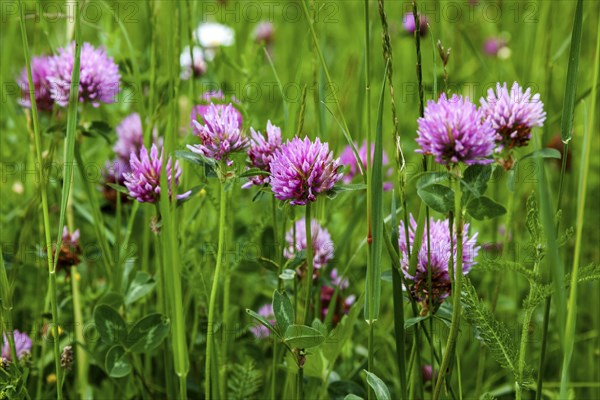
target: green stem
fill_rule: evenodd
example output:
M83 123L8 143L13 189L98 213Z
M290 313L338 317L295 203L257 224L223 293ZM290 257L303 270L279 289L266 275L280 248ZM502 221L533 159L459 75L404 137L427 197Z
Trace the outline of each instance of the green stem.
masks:
M533 308L529 308L525 310L521 335L520 347L519 352L518 369L519 381L523 382L524 378L525 358L527 350L527 345L529 338L529 328L532 316L535 309ZM522 399L522 394L523 388L521 384L517 384L516 389L516 399L518 400ZM539 259L536 259L533 270L534 274L537 274L539 270ZM530 297L534 295L534 287L535 286L531 285L529 295Z
M71 269L71 281L73 312L73 316L75 324L76 354L77 364L76 362L77 372L77 383L79 394L81 398L89 398L91 394L88 381L88 364L87 351L81 346L85 346L85 338L83 334L84 323L82 315L81 299L80 295L79 282L80 276L77 270L77 266L73 266Z
M225 229L226 201L225 182L221 182L219 218L218 247L215 272L212 284L209 303L207 338L206 358L205 371L206 375L205 380L205 399L213 399L211 389L211 361L213 350L213 336L215 307L218 287L222 268L222 264Z
M62 400L63 396L61 383L62 379L62 369L60 365L60 351L58 337L58 312L55 270L53 264L52 245L51 241L48 199L46 188L46 182L42 170L43 163L41 147L41 134L35 96L35 89L33 83L30 57L23 4L20 0L20 25L22 37L22 42L27 73L32 115L34 130L36 161L36 171L38 182L40 182L40 189L42 201L42 208L47 257L49 276L49 287L51 304L52 320L52 331L54 338L54 361L57 378L57 399ZM79 67L79 47L75 59L75 66ZM79 12L75 12L77 21L78 21ZM75 6L77 10L78 3L76 1Z
M452 289L453 303L453 312L450 330L445 352L441 363L438 377L433 395L434 400L440 398L441 391L445 377L447 368L449 367L450 361L453 355L459 328L461 309L461 297L463 266L463 215L461 205L460 170L457 166L456 171L457 174L452 181L455 188L454 198L456 240L456 248L455 273L450 275L454 282ZM450 232L452 237L454 232Z
M303 377L303 368L302 366L298 366L297 385L297 398L300 400L304 400L304 396Z
M506 221L501 253L501 259L505 259L509 252L510 232L511 234L510 228L512 225L514 204L516 193L509 190L508 195L507 214ZM496 311L497 303L499 298L499 294L501 289L504 274L498 274L496 281L496 284L494 289L491 307L492 312Z
M14 361L18 359L14 339L14 328L12 324L12 318L11 314L12 306L12 298L9 287L7 275L2 253L0 248L0 322L0 328L4 329L9 343L11 358L17 367L18 369L18 364Z
M305 210L305 218L306 240L306 259L308 268L306 279L306 294L304 316L304 325L310 325L310 314L311 296L313 281L314 264L313 261L313 251L311 225L311 203L307 202Z

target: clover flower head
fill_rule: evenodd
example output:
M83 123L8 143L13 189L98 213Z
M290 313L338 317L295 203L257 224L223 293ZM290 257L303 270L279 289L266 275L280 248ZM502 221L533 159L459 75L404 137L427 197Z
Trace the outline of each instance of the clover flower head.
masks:
M87 42L82 45L80 60L80 73L79 102L88 102L97 107L102 103L114 103L116 96L120 90L120 76L118 67L113 58L108 56L103 48L96 48ZM51 84L51 94L54 101L59 105L64 107L68 104L75 53L75 42L58 50L59 54L50 58L50 71L47 79Z
M32 57L31 63L32 80L37 109L47 111L52 110L54 101L52 97L48 77L50 69L50 57L44 56L37 57ZM29 87L27 69L24 67L18 79L18 84L21 90L21 98L19 102L23 107L31 108L31 101L29 93Z
M489 158L493 153L495 146L495 132L490 123L482 119L481 115L474 104L462 96L454 95L449 99L443 93L437 102L430 100L424 112L424 117L418 119L418 136L416 140L420 147L416 152L433 155L439 164L449 165L461 162L469 165L474 164L485 164L494 161Z
M160 181L163 158L163 149L159 155L158 147L153 143L150 153L143 144L138 154L131 152L130 161L131 172L125 174L125 185L129 191L130 196L141 202L156 203L160 198ZM169 194L171 197L173 187L178 185L182 171L177 160L175 161L174 168L174 173L172 173L172 160L170 157L166 166L166 175L168 180ZM192 191L187 192L176 196L177 199L183 199L188 197ZM174 186L172 181L174 177L175 184Z
M271 188L276 198L283 201L289 201L293 205L305 205L309 202L314 202L318 194L329 192L342 177L340 159L334 159L327 143L322 143L317 137L313 143L308 137L302 140L296 136L292 141L288 141L276 151L270 164L271 176Z
M453 260L456 260L457 251L456 244L456 232L453 232L452 243L450 235L448 221L431 218L429 225L429 255L427 245L427 232L423 233L422 244L418 254L416 271L414 275L409 275L409 261L404 222L400 221L399 234L399 246L401 253L401 264L406 279L412 283L411 295L427 307L431 299L433 306L437 307L451 294L451 284L448 269L452 248ZM468 236L469 224L465 224L463 228L463 256L462 271L465 276L476 263L475 259L480 249L476 242L478 233ZM409 234L409 243L412 251L417 225L412 215L410 215ZM431 272L431 293L429 287L429 268Z
M242 132L242 128L239 122L237 111L230 102L227 106L221 107L211 104L203 117L203 123L196 121L192 121L194 128L194 134L200 138L201 143L196 145L188 145L187 147L193 152L214 160L225 160L229 166L232 163L229 157L232 153L243 151L248 147L248 139Z
M482 117L491 125L495 132L496 144L500 150L505 148L509 149L526 146L531 138L532 127L542 127L546 118L546 114L539 94L533 94L531 88L524 89L515 81L509 91L506 84L497 83L495 91L489 88L487 98L480 99Z
M270 162L272 161L274 152L280 148L282 144L281 129L268 121L266 129L266 137L261 134L260 131L256 131L252 128L250 128L251 134L251 140L250 147L248 151L251 166L270 173ZM249 187L253 185L261 186L269 183L269 177L258 175L249 178L249 182L244 185L245 188Z

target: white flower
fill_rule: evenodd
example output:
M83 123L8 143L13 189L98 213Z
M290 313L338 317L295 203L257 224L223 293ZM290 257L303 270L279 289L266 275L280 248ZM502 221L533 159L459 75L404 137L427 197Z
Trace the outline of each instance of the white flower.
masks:
M225 25L214 22L207 22L199 25L194 34L196 39L203 48L214 48L222 46L230 46L234 44L235 38L235 34L233 29Z
M193 66L192 63L192 57L190 53L190 47L186 46L183 50L180 56L181 73L180 75L181 79L186 80L190 79L193 76L198 76L203 75L206 71L207 67L204 59L204 55L202 49L197 46L192 47L193 57Z

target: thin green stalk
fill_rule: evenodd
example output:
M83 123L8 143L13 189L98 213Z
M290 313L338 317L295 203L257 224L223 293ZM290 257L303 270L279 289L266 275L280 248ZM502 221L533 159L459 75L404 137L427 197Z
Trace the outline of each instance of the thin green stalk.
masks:
M79 286L80 275L77 270L77 266L73 266L71 269L71 282L73 311L73 315L75 326L76 351L77 385L80 397L86 399L91 397L91 388L89 387L88 376L88 366L89 368L87 353L87 351L82 347L85 346L85 337L83 333L84 326L84 322L82 314L81 298Z
M456 259L454 263L456 267L454 273L450 273L450 276L453 281L452 289L453 303L453 312L450 330L445 352L443 356L437 380L433 394L433 399L440 399L441 391L444 382L446 373L453 355L459 328L461 309L461 296L463 269L463 214L461 206L462 195L460 184L460 170L458 166L455 170L456 175L452 180L454 188L454 205L456 224L455 222L456 238ZM451 238L454 232L451 232Z
M212 399L211 382L212 368L211 361L213 350L213 336L215 308L217 294L220 277L222 270L222 264L225 230L226 204L226 198L225 183L221 182L220 198L219 221L218 244L216 266L211 289L209 304L207 338L206 358L205 369L205 399Z
M310 307L311 303L313 280L314 267L313 258L312 232L311 229L311 203L307 202L305 209L305 216L306 248L306 255L307 267L305 300L304 321L304 325L310 325Z
M396 359L398 366L400 378L401 399L406 399L407 393L406 387L407 383L406 377L405 340L405 332L404 323L405 319L404 312L403 285L401 273L399 268L392 266L393 301L394 319L394 333L396 348ZM391 239L397 253L400 254L398 246L399 242L398 237L398 225L396 221L396 205L394 193L392 193L392 232ZM398 258L394 253L393 259Z
M514 202L515 202L516 193L512 191L508 191L508 199L506 220L505 229L502 246L501 253L501 258L504 259L506 258L509 252L509 246L511 230L510 229L512 225L513 219ZM496 284L494 289L491 307L493 313L496 309L502 284L504 274L499 274L495 280Z
M416 50L417 62L416 67L418 84L419 106L419 112L420 116L424 116L424 89L422 81L422 70L420 36L420 27L418 11L417 0L413 0L413 15L415 23L415 30L414 34Z
M303 374L303 368L302 366L298 366L297 384L296 391L297 395L297 399L304 400L304 395Z
M518 365L519 381L523 383L524 379L525 357L527 353L527 346L529 338L529 331L531 319L535 309L533 308L527 308L524 313L523 321L520 344ZM522 395L523 387L517 383L516 392L516 399L518 400L522 399ZM539 259L536 258L533 269L534 274L537 274L539 271ZM533 284L530 288L530 292L529 296L534 296L534 288Z
M0 317L2 322L0 325L1 330L5 329L7 338L9 343L11 358L17 367L18 368L18 364L14 361L18 359L14 339L14 328L12 324L12 317L11 313L12 307L12 297L10 291L6 270L1 249L0 250Z
M20 0L20 25L22 37L22 42L27 73L34 131L36 160L36 173L40 188L41 195L47 258L49 275L49 287L51 307L54 356L54 361L57 378L57 399L62 400L63 396L61 383L63 373L60 363L60 352L58 336L58 305L56 285L56 273L53 261L47 191L45 179L42 170L43 163L41 145L41 133L40 128L31 69L31 62L24 13L23 2ZM80 56L79 35L79 21L78 0L74 4L76 24L76 49L70 90L67 135L68 139L73 139L75 135L73 122L76 122L77 95L79 86L79 60ZM68 172L72 172L72 168L65 165L66 179L64 188L69 186L71 177ZM66 203L66 197L63 189L63 198ZM72 156L70 159L72 167ZM64 211L61 206L61 213Z
M351 147L354 156L359 170L365 180L362 163L355 144L352 139L349 132L350 132L342 109L337 95L337 91L332 90L331 93L338 112L338 116L341 120L342 131L348 143ZM327 80L328 87L332 88L335 87L332 80L319 44L312 18L311 18L305 1L301 1L303 12L309 25L315 48L317 53Z
M598 69L600 65L600 31L598 31L597 36L595 68L593 82L591 110L592 114L588 125L586 120L583 126L587 125L582 150L582 156L580 164L580 173L578 185L577 202L575 245L571 277L571 281L565 334L564 353L562 367L560 391L561 398L567 397L567 392L569 385L569 368L572 356L575 338L575 334L577 310L577 292L578 274L583 238L583 231L587 189L590 167L592 131L594 129L597 95ZM578 13L581 13L581 0L578 3Z

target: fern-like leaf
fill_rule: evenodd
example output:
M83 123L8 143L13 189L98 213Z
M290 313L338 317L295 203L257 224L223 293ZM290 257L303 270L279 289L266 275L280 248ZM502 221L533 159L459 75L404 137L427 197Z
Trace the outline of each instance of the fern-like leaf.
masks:
M234 364L231 369L231 373L228 382L228 399L236 400L253 399L262 386L262 372L256 368L255 361L249 360L242 364Z
M477 328L479 334L478 337L490 350L496 360L502 367L511 371L517 383L522 386L524 384L519 377L518 364L518 352L517 348L512 341L507 327L501 322L496 319L489 308L480 301L476 292L469 279L467 277L462 295L465 306L466 320Z

